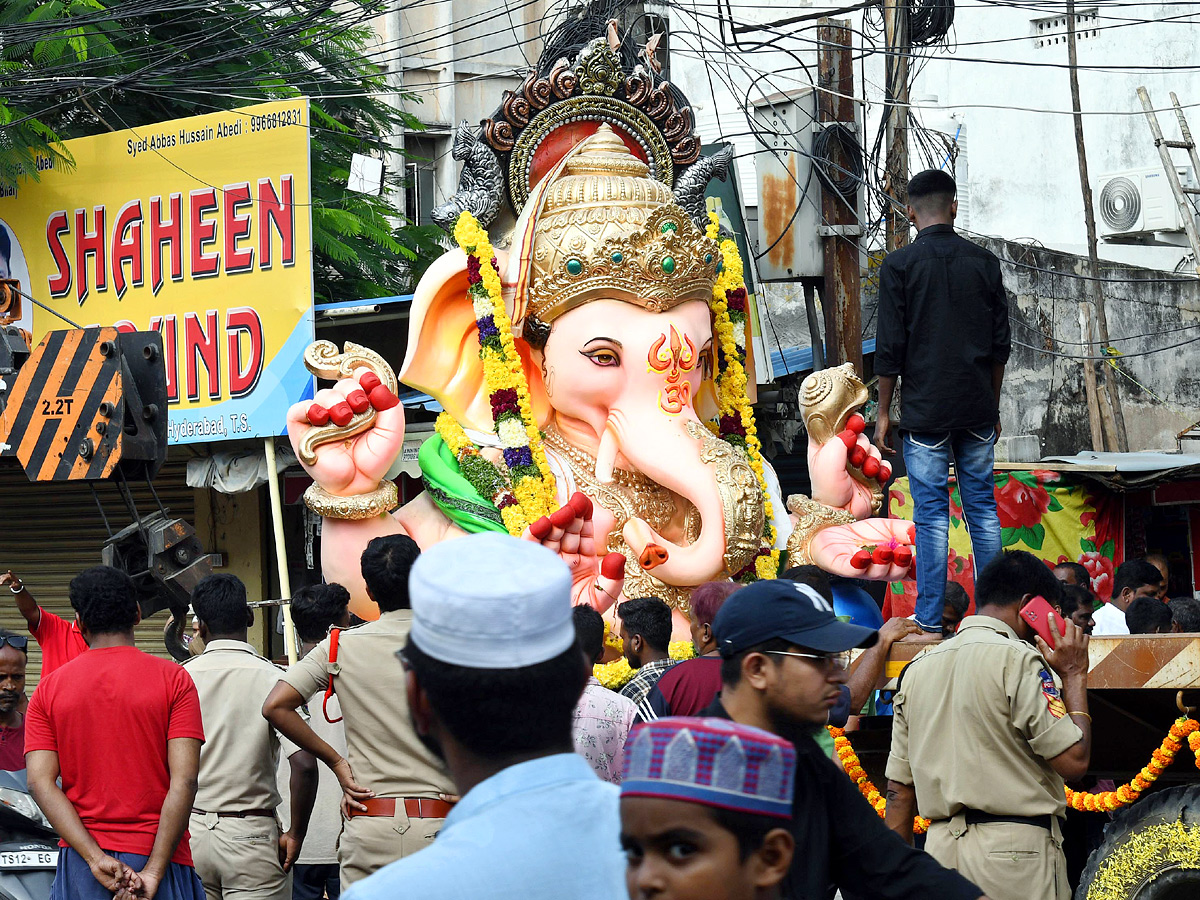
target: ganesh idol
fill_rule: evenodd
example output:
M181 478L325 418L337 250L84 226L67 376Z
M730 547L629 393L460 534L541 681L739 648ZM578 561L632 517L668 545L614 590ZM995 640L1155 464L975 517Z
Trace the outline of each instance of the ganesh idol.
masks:
M889 580L904 577L912 560L910 523L876 517L888 469L863 436L857 409L867 397L853 370L828 370L804 382L814 496L784 499L760 444L747 391L745 290L736 242L720 237L715 219L684 208L651 166L653 152L625 127L600 118L557 159L545 159L510 230L494 237L468 204L453 219L456 245L429 268L413 295L407 355L398 373L366 348L318 343L309 350L310 369L336 382L289 411L288 434L313 483L304 499L323 516L322 559L325 579L346 585L360 614L371 612L358 566L363 547L378 534L406 533L422 546L490 529L541 542L560 554L573 572L574 600L605 612L626 597L659 596L675 610L677 636L686 636L690 591L705 581L775 577L782 564L814 563L831 572ZM401 450L405 428L398 381L432 395L445 410L418 455L425 491L397 509L395 486L384 477Z

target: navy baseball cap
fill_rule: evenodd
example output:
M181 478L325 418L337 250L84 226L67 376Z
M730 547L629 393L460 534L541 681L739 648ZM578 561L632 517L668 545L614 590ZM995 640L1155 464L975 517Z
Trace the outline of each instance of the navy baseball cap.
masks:
M711 625L721 656L730 657L748 648L776 638L781 638L795 645L823 652L835 653L874 645L879 637L876 630L840 621L835 615L830 603L811 587L788 580L776 579L755 582L732 594L720 608Z

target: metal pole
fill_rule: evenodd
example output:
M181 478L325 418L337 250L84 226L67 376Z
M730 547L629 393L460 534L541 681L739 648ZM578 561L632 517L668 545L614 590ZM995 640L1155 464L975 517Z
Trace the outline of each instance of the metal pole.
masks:
M276 467L276 455L273 437L263 439L271 506L275 549L282 602L285 644L289 665L294 665L298 658L296 638L290 607L290 580L287 565L286 551L283 528L281 495Z
M1099 269L1097 235L1092 194L1088 172L1081 109L1077 65L1077 52L1074 0L1067 0L1066 13L1068 33L1068 59L1075 139L1088 245L1088 261L1086 274L1095 312L1096 336L1102 346L1106 346L1109 341L1102 286L1098 276ZM1099 398L1100 415L1109 449L1125 452L1128 448L1124 419L1112 365L1104 363L1104 396ZM1091 360L1084 360L1085 366L1091 367L1096 364ZM1091 341L1093 336L1089 325L1087 340ZM1090 348L1087 356L1097 355Z
M909 9L906 0L884 0L883 9L886 48L885 61L887 72L885 98L893 104L885 109L886 120L885 139L887 148L885 189L891 201L886 211L886 248L889 252L909 244L909 224L906 216L907 186L909 175L908 155L909 71L910 52L909 39Z
M824 279L821 298L825 329L825 364L832 367L850 361L858 373L862 374L861 277L859 239L860 231L857 191L846 198L823 182L821 193L822 224L820 231L824 238ZM841 123L851 130L856 129L852 49L852 33L844 21L821 19L818 28L818 127L828 127L828 123Z

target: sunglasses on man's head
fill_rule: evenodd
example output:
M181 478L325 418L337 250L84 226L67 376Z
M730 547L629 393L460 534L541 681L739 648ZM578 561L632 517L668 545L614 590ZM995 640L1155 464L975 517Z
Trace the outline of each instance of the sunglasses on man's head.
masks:
M28 641L27 637L20 635L0 635L0 649L6 644L21 652L27 653Z

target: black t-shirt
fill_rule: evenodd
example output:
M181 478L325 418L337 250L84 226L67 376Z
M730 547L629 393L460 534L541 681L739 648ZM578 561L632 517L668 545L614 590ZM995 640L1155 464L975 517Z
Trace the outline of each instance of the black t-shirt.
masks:
M921 230L913 244L887 255L880 269L877 339L874 363L875 374L902 377L900 429L917 432L939 432L996 425L998 414L992 382L992 365L1007 362L1010 352L1008 305L998 258L989 251L957 235L951 225L934 225Z
M978 900L984 893L956 872L943 867L928 854L910 847L889 829L847 776L826 756L812 739L806 737L795 743L797 758L792 827L796 848L792 865L783 887L784 900L828 900L838 888L845 893L875 900ZM731 719L718 699L700 715Z

